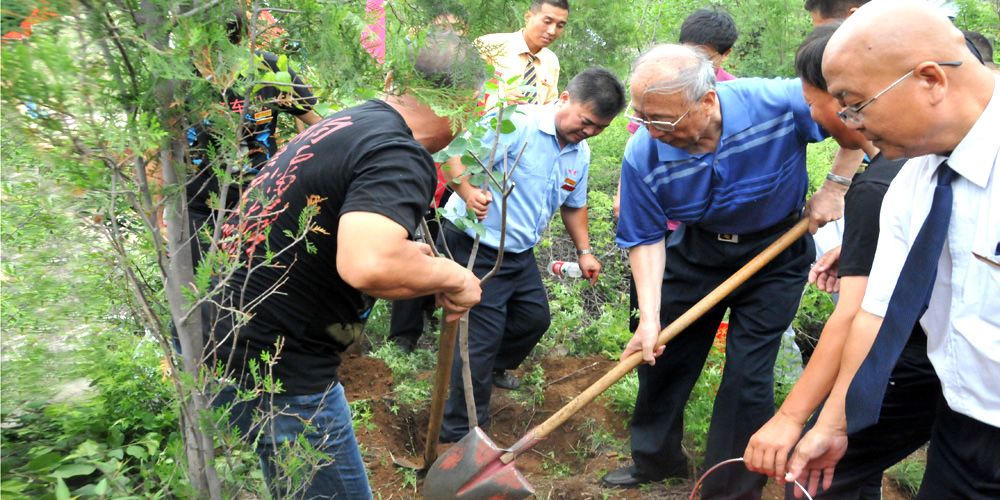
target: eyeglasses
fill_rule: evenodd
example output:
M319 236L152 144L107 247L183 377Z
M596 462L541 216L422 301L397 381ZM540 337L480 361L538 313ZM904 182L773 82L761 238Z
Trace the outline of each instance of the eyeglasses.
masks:
M864 117L861 113L862 110L898 84L914 73L915 67L893 83L870 99L859 106L853 107L847 107L843 110L837 113L842 122L849 125L860 125L864 122ZM960 66L963 61L953 61L949 62L944 62L934 63L940 66Z
M651 126L660 131L667 132L672 132L680 122L691 110L698 103L697 99L675 122L661 121L648 121L628 113L625 115L628 120L639 125L648 127ZM626 109L633 110L631 101Z
M706 52L705 54L709 61L714 65L718 62L721 62L723 56L722 54L718 52L708 53Z

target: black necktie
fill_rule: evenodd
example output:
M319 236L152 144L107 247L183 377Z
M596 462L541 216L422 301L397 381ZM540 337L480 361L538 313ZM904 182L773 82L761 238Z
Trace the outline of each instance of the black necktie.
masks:
M957 174L945 162L938 167L938 182L934 192L930 210L909 251L890 299L885 316L874 343L852 381L846 399L846 414L849 434L865 428L877 422L882 402L891 372L916 323L927 308L936 276L936 270L947 232L951 214L953 197L951 184Z

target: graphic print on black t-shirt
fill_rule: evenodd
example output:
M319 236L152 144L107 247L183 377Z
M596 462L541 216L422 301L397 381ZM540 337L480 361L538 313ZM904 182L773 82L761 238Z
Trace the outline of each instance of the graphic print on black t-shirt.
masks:
M263 351L272 352L279 337L285 340L273 373L288 394L314 394L322 392L335 380L341 353L359 334L375 299L349 286L337 273L337 238L340 217L347 212L369 212L387 217L412 234L432 196L437 179L431 156L414 138L400 115L383 101L372 101L325 118L294 139L260 171L240 200L238 211L223 224L221 248L240 264L225 286L232 304L255 304L254 308L241 311L251 318L240 330L237 344L219 345L219 355L228 357L230 347L236 347L235 359L257 359ZM312 215L303 229L303 213ZM305 240L295 238L305 229Z

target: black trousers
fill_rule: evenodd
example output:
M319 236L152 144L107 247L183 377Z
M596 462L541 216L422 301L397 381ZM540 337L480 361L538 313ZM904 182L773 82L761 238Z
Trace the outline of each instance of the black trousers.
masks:
M773 369L782 334L794 317L814 252L812 237L807 235L795 242L709 312L668 343L655 366L643 365L638 368L639 390L631 427L632 456L638 473L653 480L669 477L688 477L687 460L681 446L684 428L683 417L685 404L700 373L726 308L730 309L725 368L716 399L706 447L705 466L709 467L724 460L742 456L749 439L774 413L773 386ZM717 235L683 224L671 235L666 247L666 267L662 285L661 327L669 324L779 237L780 233L749 242L733 243L719 241ZM760 498L766 476L752 473L741 467L723 467L705 479L701 498Z
M836 466L832 486L827 490L820 489L814 498L829 500L878 500L882 498L881 491L883 471L911 454L930 439L939 404L942 400L940 383L926 354L926 335L918 327L905 347L891 374L877 423L848 436L849 444L846 453ZM786 486L786 500L794 500L793 485ZM816 423L814 418L805 428L804 433Z
M518 368L550 325L550 317L547 297L532 249L520 253L504 252L502 265L497 274L483 286L480 302L470 310L469 327L469 355L478 421L480 427L487 426L489 419L488 408L492 390L492 379L494 370ZM456 354L453 362L449 393L440 438L443 443L457 441L469 432L461 369L462 365L456 340ZM466 265L470 257L473 239L446 226L441 235L448 244L457 263ZM480 244L473 269L476 276L482 277L494 266L498 251Z
M927 458L925 474L916 500L957 499L980 500L994 500L1000 498L1000 429L952 410L942 398L932 432Z

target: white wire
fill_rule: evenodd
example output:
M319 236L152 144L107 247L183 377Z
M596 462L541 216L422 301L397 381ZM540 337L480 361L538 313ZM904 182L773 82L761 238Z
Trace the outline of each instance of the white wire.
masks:
M690 500L694 500L695 495L702 482L708 475L721 466L733 463L743 462L743 457L726 460L715 465L707 470L699 479L695 485L690 496ZM807 500L814 500L802 485L798 481L794 481L794 483L804 494Z

